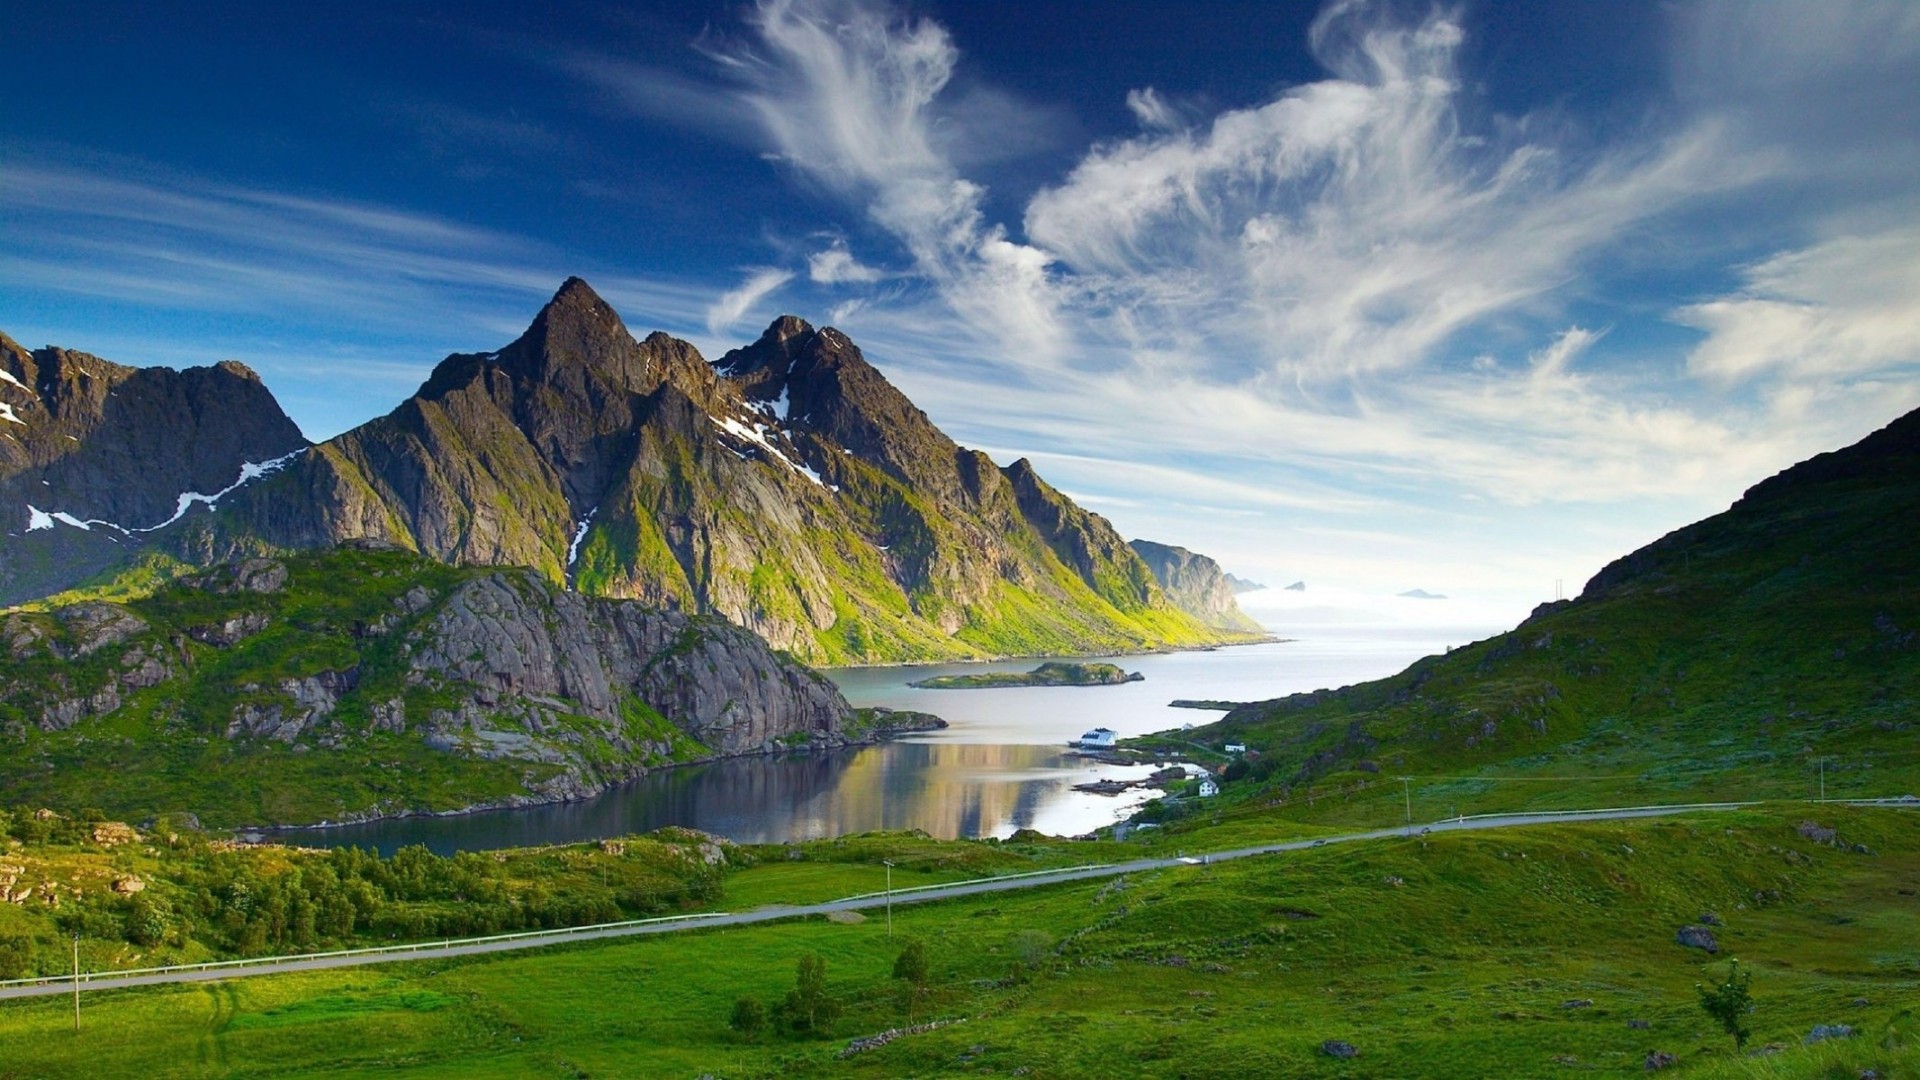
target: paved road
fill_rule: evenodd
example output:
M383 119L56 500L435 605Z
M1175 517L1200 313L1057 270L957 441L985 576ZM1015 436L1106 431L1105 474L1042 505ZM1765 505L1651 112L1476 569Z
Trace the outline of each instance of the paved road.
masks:
M592 930L532 935L510 939L422 946L409 951L265 961L245 968L160 973L122 977L94 976L81 984L84 990L195 982L382 963L420 961L533 948L598 939L679 932L886 907L889 897L879 894L808 905L768 906L749 912L718 914ZM903 905L1191 865L1197 857L1165 857L1004 879L967 882L892 893L891 904ZM1436 833L1584 821L1644 818L1699 811L1737 809L1750 802L1473 817L1415 826L1415 830ZM1205 853L1208 863L1307 849L1312 847L1406 836L1410 829L1402 827ZM54 978L27 985L0 988L0 999L72 993L72 982Z

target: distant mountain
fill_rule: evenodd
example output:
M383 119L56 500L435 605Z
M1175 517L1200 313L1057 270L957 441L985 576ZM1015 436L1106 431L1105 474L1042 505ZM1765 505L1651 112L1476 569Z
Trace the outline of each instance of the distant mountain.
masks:
M1268 586L1227 573L1225 579L1230 589L1236 594L1265 590Z
M587 283L571 278L517 340L495 352L449 356L414 395L389 414L293 457L222 499L214 512L194 512L141 542L191 564L374 538L454 564L528 566L551 582L591 595L635 599L666 609L720 614L806 661L843 663L1063 652L1103 652L1231 639L1176 607L1110 525L1049 487L1024 459L1005 468L952 442L882 376L844 335L790 318L778 319L756 342L709 365L691 345L658 332L638 341Z
M1920 477L1919 410L1845 449L1817 456L1753 486L1730 509L1668 535L1602 568L1576 599L1542 604L1515 630L1420 661L1394 678L1240 706L1203 737L1247 742L1263 753L1262 769L1291 783L1370 764L1416 774L1496 765L1607 778L1611 798L1640 799L1800 797L1817 790L1813 764L1825 760L1831 783L1853 793L1901 794L1920 781ZM1504 805L1520 806L1537 792L1531 787L1496 788Z
M1264 628L1240 609L1228 577L1213 559L1181 547L1136 539L1128 542L1153 573L1156 580L1176 606L1209 626L1225 630L1263 634Z
M1396 594L1400 597L1425 600L1444 600L1448 598L1445 594L1431 593L1418 588Z
M1286 591L1304 592L1308 589L1305 581L1297 581L1285 587Z
M87 354L53 347L30 351L0 333L0 551L0 604L54 592L124 561L147 534L175 520L211 496L309 444L252 371L235 362L182 370L124 367Z
M526 570L452 567L365 544L283 559L250 559L175 581L147 597L122 604L87 602L0 616L0 792L6 802L72 808L91 806L138 816L189 810L211 824L287 824L572 799L659 765L801 745L832 746L848 742L856 717L832 683L722 619L658 612L637 603L581 598Z

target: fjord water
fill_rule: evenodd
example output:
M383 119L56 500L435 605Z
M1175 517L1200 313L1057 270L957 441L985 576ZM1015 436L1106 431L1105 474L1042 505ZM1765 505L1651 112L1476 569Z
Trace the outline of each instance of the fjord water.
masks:
M1030 670L1039 660L828 670L852 704L931 712L950 721L948 729L840 751L743 758L657 772L589 800L561 805L447 817L409 818L301 832L296 843L371 846L387 851L418 842L438 852L571 842L679 825L719 834L741 842L782 842L888 829L920 829L939 838L1005 836L1024 827L1055 835L1076 835L1111 823L1157 792L1137 790L1117 797L1075 792L1072 786L1105 777L1128 779L1145 776L1152 766L1107 766L1067 753L1066 741L1097 725L1129 736L1211 721L1220 713L1169 707L1173 699L1248 701L1368 680L1395 673L1417 658L1487 635L1479 629L1397 628L1320 628L1302 639L1230 648L1123 657L1114 661L1145 680L1116 686L922 690L905 684L937 675Z

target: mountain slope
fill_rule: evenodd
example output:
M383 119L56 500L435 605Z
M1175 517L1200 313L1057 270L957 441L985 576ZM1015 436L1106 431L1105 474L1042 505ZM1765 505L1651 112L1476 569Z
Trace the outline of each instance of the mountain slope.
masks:
M1681 529L1603 568L1575 600L1543 605L1515 631L1420 661L1393 679L1242 706L1200 735L1215 741L1245 741L1261 753L1254 774L1288 785L1322 782L1354 769L1423 774L1473 771L1495 783L1432 785L1481 808L1579 802L1601 788L1610 799L1796 796L1818 793L1861 795L1898 794L1920 786L1920 528L1920 413L1912 413L1845 450L1820 455L1754 486L1727 511Z
M1232 577L1225 574L1213 559L1181 547L1136 539L1129 544L1149 567L1161 587L1175 604L1207 625L1226 630L1250 633L1264 633L1264 628L1239 608Z
M309 444L252 371L235 362L183 370L124 367L87 354L51 347L31 352L0 334L0 528L0 603L11 603L57 591L120 562L150 533L215 495Z
M283 823L550 801L584 795L656 765L795 745L844 743L852 712L833 685L724 621L566 593L530 571L453 567L365 544L283 559L252 559L182 579L129 604L81 603L1 618L0 787L10 802L107 809L134 817L183 809L215 824Z
M449 356L415 395L390 414L323 444L174 532L170 543L181 556L198 560L322 546L354 538L380 539L456 564L523 565L590 595L637 599L671 609L720 614L810 662L862 662L1047 652L1091 652L1219 641L1234 635L1204 625L1169 602L1146 567L1104 519L1083 511L1042 481L1025 460L1004 469L947 438L838 332L783 317L757 341L709 366L691 345L657 333L637 342L613 310L582 281L571 279L519 339L495 353Z

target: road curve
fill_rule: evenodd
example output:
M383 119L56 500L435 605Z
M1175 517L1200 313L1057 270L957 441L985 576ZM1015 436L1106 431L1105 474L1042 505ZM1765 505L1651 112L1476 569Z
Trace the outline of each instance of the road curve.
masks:
M734 926L885 907L890 899L885 893L807 905L771 906L748 912L705 915L676 920L493 940L420 947L406 951L269 960L243 968L169 972L121 977L89 976L80 986L87 991L205 981L386 963L422 961L551 946L556 944ZM1002 879L980 880L892 893L891 904L906 905L1189 865L1197 858L1212 862L1307 849L1312 847L1405 836L1412 832L1451 832L1583 821L1618 820L1747 807L1754 803L1716 803L1471 817L1320 838L1261 845L1186 857L1153 858ZM0 1000L73 993L72 980L51 977L30 984L0 987Z

